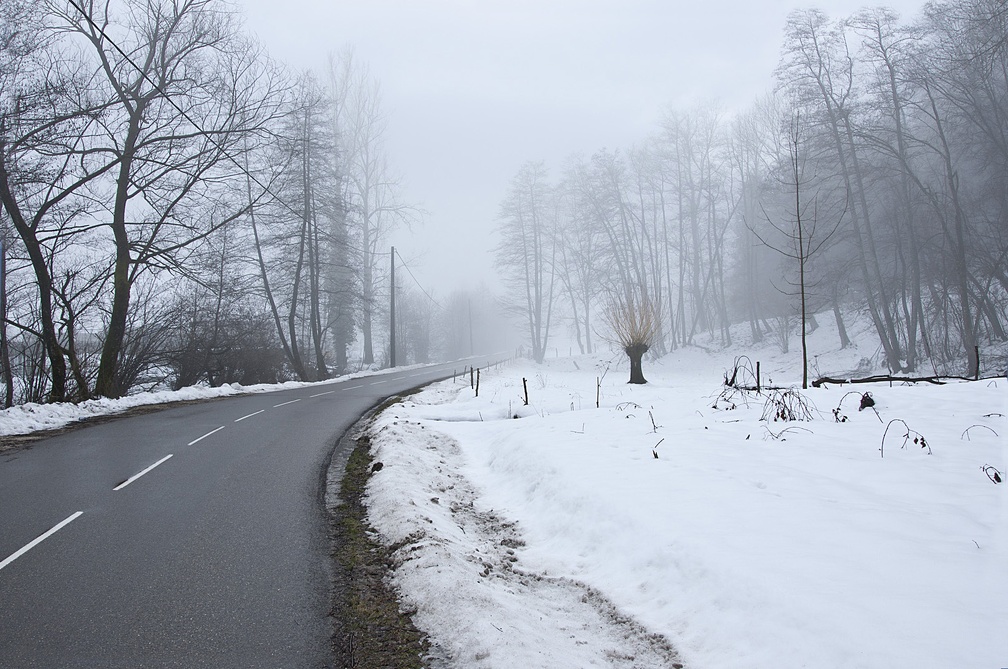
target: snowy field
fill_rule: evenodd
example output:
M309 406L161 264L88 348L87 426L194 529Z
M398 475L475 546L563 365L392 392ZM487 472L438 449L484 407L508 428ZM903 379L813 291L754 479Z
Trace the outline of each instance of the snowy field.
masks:
M433 645L430 662L435 667L560 667L829 668L1008 668L1008 485L993 483L985 464L1004 472L1008 463L1008 382L828 387L804 391L813 419L801 422L761 421L767 395L739 394L713 407L737 353L761 360L765 384L801 386L799 342L787 357L773 350L679 351L644 365L647 386L628 386L626 360L609 356L549 359L544 365L513 364L482 373L478 399L467 383L442 382L383 412L373 427L374 456L385 466L372 477L368 494L371 521L396 557L395 583ZM823 374L856 368L864 351L837 350L835 335L823 326L811 339ZM596 408L596 379L614 359L601 384L601 408ZM875 409L857 410L865 390L875 399ZM528 381L529 406L524 406L522 377Z

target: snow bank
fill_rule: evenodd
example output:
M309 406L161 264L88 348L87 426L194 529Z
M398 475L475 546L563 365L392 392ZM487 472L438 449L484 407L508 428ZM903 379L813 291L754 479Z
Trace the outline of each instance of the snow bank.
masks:
M396 372L423 367L423 364L376 371L369 370L317 382L298 382L294 381L276 384L260 384L245 386L238 384L225 384L219 387L201 386L189 387L174 391L141 392L117 399L100 398L77 403L60 403L44 404L28 403L0 411L0 436L29 434L36 431L57 429L78 421L100 416L114 415L135 407L191 400L202 400L242 394L273 392L334 383L350 379L395 371Z

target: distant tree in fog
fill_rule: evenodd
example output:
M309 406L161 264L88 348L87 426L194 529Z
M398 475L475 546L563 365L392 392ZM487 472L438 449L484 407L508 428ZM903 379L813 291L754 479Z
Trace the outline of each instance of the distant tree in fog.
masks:
M533 357L538 363L543 361L550 336L557 285L557 268L558 244L556 229L558 203L552 186L548 183L546 169L542 163L526 163L514 178L500 210L499 227L500 241L496 250L496 265L503 273L507 290L503 299L509 311L522 316L528 335Z
M349 245L353 252L359 287L359 325L363 339L363 363L368 366L375 361L373 323L383 301L379 299L380 285L388 264L387 245L389 234L400 225L409 225L418 215L417 209L401 201L401 183L389 165L385 147L386 115L382 107L380 84L370 73L366 65L357 60L351 48L330 56L328 66L328 85L332 103L332 115L343 182L343 199L349 235Z

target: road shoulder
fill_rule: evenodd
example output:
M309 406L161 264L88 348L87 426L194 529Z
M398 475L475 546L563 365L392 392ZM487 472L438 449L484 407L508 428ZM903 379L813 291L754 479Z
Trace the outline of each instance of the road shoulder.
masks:
M369 431L375 416L387 403L363 418L342 437L329 468L326 497L330 523L331 550L334 578L332 603L334 626L332 644L337 667L409 669L422 667L428 644L425 637L413 624L411 611L404 610L396 592L390 584L394 547L386 547L379 543L374 528L368 523L364 495L369 479L380 464L372 459Z

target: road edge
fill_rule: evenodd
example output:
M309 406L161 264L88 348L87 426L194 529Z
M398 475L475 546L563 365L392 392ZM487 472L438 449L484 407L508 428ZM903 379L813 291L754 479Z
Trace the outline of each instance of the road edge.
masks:
M417 389L388 398L367 412L340 437L334 450L326 474L325 503L329 526L330 559L332 578L331 613L333 624L331 643L336 667L411 669L420 669L429 646L425 635L414 626L411 611L405 610L390 580L392 569L391 550L381 545L367 519L367 509L363 500L368 481L378 468L371 455L370 429L377 415Z

